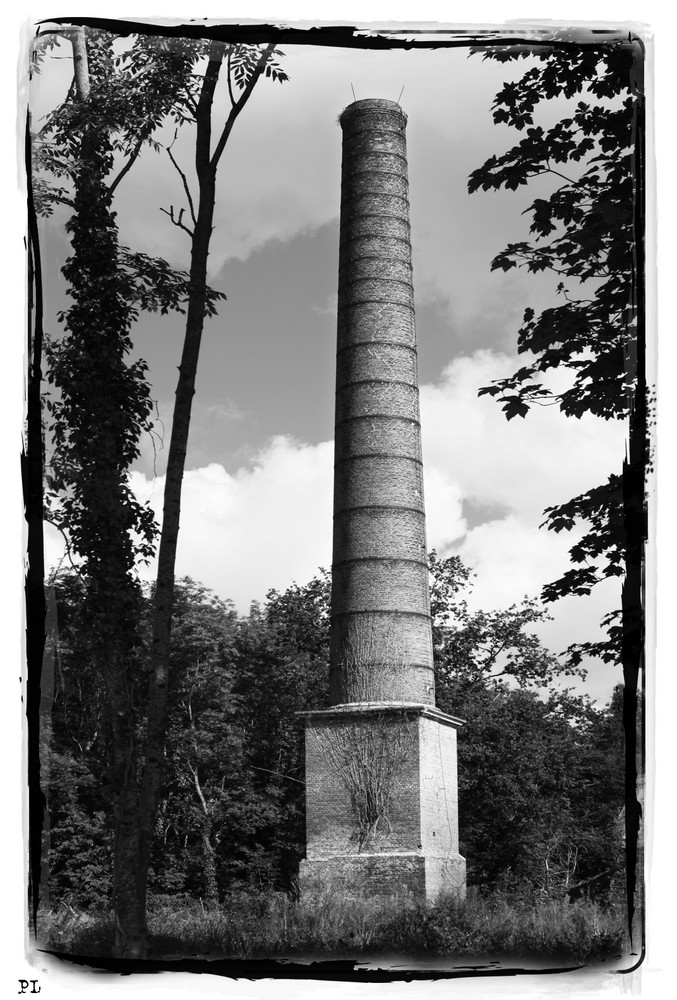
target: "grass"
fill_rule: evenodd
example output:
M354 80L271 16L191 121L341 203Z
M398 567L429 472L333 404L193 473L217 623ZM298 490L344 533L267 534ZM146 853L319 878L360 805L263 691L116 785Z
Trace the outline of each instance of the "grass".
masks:
M429 906L398 898L355 899L331 891L296 901L283 893L246 891L230 893L218 908L158 899L148 910L152 958L200 957L249 959L280 958L313 960L339 958L409 960L418 967L428 961L436 967L477 961L527 959L539 965L586 964L617 959L627 952L624 910L581 900L570 902L560 900L532 901L500 894L488 899L470 891L464 903L446 897ZM38 930L39 948L84 956L110 955L113 927L111 916L60 909L40 916Z

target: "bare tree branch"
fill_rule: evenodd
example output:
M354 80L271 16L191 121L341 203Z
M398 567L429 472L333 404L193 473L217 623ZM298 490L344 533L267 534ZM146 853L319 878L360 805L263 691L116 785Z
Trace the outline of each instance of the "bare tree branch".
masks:
M144 140L140 139L131 154L126 163L117 176L109 186L109 190L112 195L113 193L123 178L127 174L138 157L143 145Z
M252 769L258 771L268 773L305 786L305 782L292 776L276 771L264 768L251 765Z
M167 215L175 226L183 230L192 238L193 236L193 231L191 230L183 223L182 218L185 210L181 209L179 212L178 217L175 217L174 210L173 204L168 211L160 206L160 211Z
M209 810L199 782L197 771L189 762L188 767L193 775L196 791L204 812L206 816L209 816Z
M197 221L194 208L194 203L190 191L186 175L181 169L171 151L171 147L176 139L179 130L176 130L171 146L166 147L167 153L174 167L181 178L186 196L188 201L191 218L194 225L196 225Z
M237 102L232 88L231 69L231 57L232 49L230 46L228 50L227 61L227 82L230 100L231 100L231 106L234 107Z

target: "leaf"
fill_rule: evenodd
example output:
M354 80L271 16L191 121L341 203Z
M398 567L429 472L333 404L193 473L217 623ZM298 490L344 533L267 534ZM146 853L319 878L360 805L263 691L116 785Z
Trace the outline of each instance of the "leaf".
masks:
M551 273L557 277L557 293L564 301L557 309L525 310L517 341L519 353L533 355L533 363L477 392L497 397L508 420L525 416L532 404L553 401L565 416L592 414L607 419L625 419L633 402L635 380L627 361L634 351L637 325L635 239L631 207L636 196L633 176L635 132L642 99L633 78L634 43L618 46L615 42L590 48L573 42L566 47L538 50L536 63L498 92L492 110L494 120L515 128L519 135L511 149L490 157L469 176L468 191L513 189L547 174L554 184L545 195L542 187L527 211L532 241L511 244L491 261L491 270L509 271L518 266L535 275ZM621 575L625 542L618 476L607 484L546 512L545 526L557 532L588 524L584 537L570 549L573 568L543 590L548 601L570 594L586 594L604 577ZM563 97L574 101L574 108L546 128L533 122L538 106ZM559 369L569 376L568 383L553 396L536 379L537 373ZM523 58L524 53L486 49L482 56L500 61ZM594 645L594 655L605 656L603 643ZM587 281L591 291L581 291Z

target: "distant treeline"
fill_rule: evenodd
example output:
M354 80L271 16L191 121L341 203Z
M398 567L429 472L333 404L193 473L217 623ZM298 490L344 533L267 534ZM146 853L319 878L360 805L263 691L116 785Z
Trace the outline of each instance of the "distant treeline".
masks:
M178 586L172 631L169 720L164 784L152 855L150 897L211 903L242 887L295 891L299 862L304 854L304 733L297 712L327 705L329 645L329 576L323 572L307 584L271 592L244 617L202 585L185 577ZM542 897L589 895L603 902L623 886L623 744L621 688L603 710L560 683L564 668L528 628L546 616L537 602L526 601L501 612L470 612L464 599L471 575L458 558L442 559L431 553L433 631L438 707L467 721L459 733L459 801L461 852L467 859L469 885ZM52 703L45 699L42 720L42 786L47 798L48 820L44 841L43 905L101 910L111 898L114 790L109 784L111 736L107 725L103 681L94 668L82 598L84 583L74 571L55 573L49 582L56 607L52 644L54 677ZM145 723L142 708L148 682L151 594L146 594L141 608L143 641L135 651L133 700L140 745ZM50 690L49 678L43 676L43 692Z

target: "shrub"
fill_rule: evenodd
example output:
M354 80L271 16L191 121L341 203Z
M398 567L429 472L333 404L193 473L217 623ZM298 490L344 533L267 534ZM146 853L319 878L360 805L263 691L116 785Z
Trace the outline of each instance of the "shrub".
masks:
M281 892L244 890L231 892L220 906L204 906L199 902L159 897L148 907L152 957L304 958L308 959L397 957L400 964L408 959L419 965L426 958L452 966L457 959L480 958L514 962L527 959L540 964L584 964L621 957L625 944L625 911L584 900L532 900L500 893L490 897L471 891L464 902L442 897L433 905L418 904L406 897L357 898L327 889L297 900ZM113 934L112 918L62 909L40 918L39 945L49 950L96 956L109 953Z

